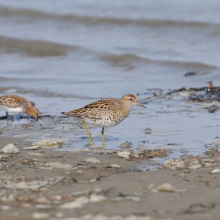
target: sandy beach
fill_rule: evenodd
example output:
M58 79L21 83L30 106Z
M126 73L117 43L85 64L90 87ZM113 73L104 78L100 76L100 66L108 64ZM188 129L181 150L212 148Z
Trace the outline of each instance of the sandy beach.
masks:
M6 219L87 219L181 219L219 219L219 174L209 174L213 167L193 170L186 170L154 169L147 171L135 170L136 165L143 162L140 160L128 160L117 157L115 153L100 153L98 149L88 152L58 152L42 148L35 150L23 150L21 148L30 147L32 143L24 142L19 138L5 137L1 139L1 145L6 145L12 142L20 152L17 154L0 154L1 159L0 182L1 206L1 220ZM168 185L167 191L163 192L163 188L159 190L158 186L167 183L172 184L171 189ZM216 161L216 168L220 167L219 156L208 157ZM94 163L84 162L89 158L96 158L99 163ZM81 199L85 199L80 208L75 203ZM55 164L69 165L66 167L60 168L53 166ZM112 163L120 166L111 167Z

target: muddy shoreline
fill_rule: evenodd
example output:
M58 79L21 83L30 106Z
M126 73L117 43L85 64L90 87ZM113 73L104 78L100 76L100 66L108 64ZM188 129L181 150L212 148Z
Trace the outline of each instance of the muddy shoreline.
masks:
M209 174L213 167L193 170L186 172L182 170L158 169L143 172L135 170L134 167L142 161L134 160L128 160L117 157L112 154L104 154L97 151L91 152L60 152L49 149L26 150L22 150L22 148L31 146L31 142L24 142L21 138L1 137L1 147L13 142L20 152L17 154L0 154L1 158L0 161L1 165L0 176L1 186L0 190L1 198L0 204L1 214L1 219L38 219L37 213L46 213L45 219L73 219L69 217L77 217L81 219L106 219L112 217L119 219L139 218L152 219L219 219L219 182L220 174ZM50 183L44 185L34 190L29 189L10 188L10 184L29 182L34 186L33 181L49 181ZM89 199L81 208L63 208L62 205L67 204L76 200L81 197ZM176 188L174 192L160 192L157 187L167 182ZM49 163L57 163L68 164L71 168L63 169L46 166ZM95 158L102 163L89 163L85 162L85 158ZM218 159L218 154L213 157L217 164L216 169L220 166ZM98 195L97 201L90 200L93 195ZM110 167L113 163L121 166L114 168ZM44 219L42 215L39 219ZM122 216L117 218L113 216Z

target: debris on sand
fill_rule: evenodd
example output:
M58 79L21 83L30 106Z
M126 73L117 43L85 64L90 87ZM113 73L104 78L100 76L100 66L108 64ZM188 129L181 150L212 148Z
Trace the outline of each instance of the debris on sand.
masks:
M156 149L150 150L151 149L141 151L137 153L131 155L131 158L134 159L144 159L158 157L163 157L167 156L168 152L165 148L158 148L160 149Z
M1 207L0 205L0 210L7 211L11 209L11 207L10 206L2 205Z
M86 197L80 197L71 202L67 203L64 204L59 207L62 209L79 209L85 207L83 206L87 204L91 201Z
M141 201L139 197L133 196L126 196L125 198L128 200L136 202L140 202Z
M57 162L50 162L48 163L47 163L44 165L49 167L61 169L72 170L76 170L79 168L77 167L73 167L73 166L69 164L65 164Z
M176 190L174 186L168 183L165 183L160 185L157 187L157 190L160 192L175 192Z
M84 161L88 163L100 164L103 162L101 160L94 158L90 157L92 158L86 158Z
M49 218L49 214L47 213L36 213L36 212L32 214L32 218L37 219L45 219Z
M117 153L117 157L120 157L126 159L131 159L129 160L136 159L145 159L157 157L163 157L168 156L166 155L170 152L168 151L164 148L160 148L158 149L152 149L154 150L149 149L143 150L139 152L135 153L137 152L130 151L132 152L128 151L118 151Z
M129 151L118 151L117 154L117 156L125 159L129 159L131 154Z
M188 209L183 212L184 213L188 214L192 213L190 214L198 213L202 212L202 213L208 210L215 208L217 206L213 203L210 203L206 205L205 205L201 203L197 203L195 204L191 204Z
M84 173L84 171L82 170L76 170L76 174L79 175L83 175Z
M172 185L169 183L165 183L160 185L156 188L155 189L153 184L152 184L148 186L148 189L152 192L181 192L181 193L189 191L186 189L180 189L176 190L176 188Z
M23 147L22 150L36 150L40 148L38 145L34 145L36 146L27 147Z
M215 169L211 171L210 174L216 174L220 173L220 169Z
M107 168L111 168L120 169L122 167L120 165L116 164L112 164L106 167Z
M106 196L102 195L91 194L90 197L90 202L93 203L102 202L107 200L108 198Z
M53 141L49 140L44 140L31 144L34 146L38 146L44 148L58 148L62 147L63 142L62 138L58 138L58 139Z
M8 179L1 179L0 182L0 188L3 188L17 190L28 190L37 191L42 187L52 187L50 186L54 185L63 179L65 178L63 177L55 177L53 178L48 178L44 180L38 180L27 182L23 181L19 182L14 182Z
M180 89L175 90L166 94L167 99L168 98L172 95L175 94L179 95L183 97L187 97L189 102L201 102L205 103L220 102L220 87L214 87L211 82L211 84L208 84L210 85L206 87L194 88L190 88L184 87ZM209 111L210 113L214 113L217 109L216 105L215 107L212 107Z
M186 169L186 168L191 170L196 169L198 169L204 167L212 167L217 166L216 161L216 160L208 158L196 157L191 157L193 158L189 158L173 159L168 159L167 161L163 163L163 167L166 168L176 170Z
M15 154L19 153L19 151L15 146L15 145L11 143L5 146L5 147L1 149L0 153Z

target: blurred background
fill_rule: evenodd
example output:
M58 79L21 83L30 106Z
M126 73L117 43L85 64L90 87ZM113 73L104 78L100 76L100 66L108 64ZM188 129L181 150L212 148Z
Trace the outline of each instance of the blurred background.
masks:
M43 114L50 114L59 115L61 111L68 111L82 106L97 99L105 97L112 97L119 98L128 93L139 94L138 99L152 97L152 91L159 89L165 92L171 89L177 89L184 86L191 87L197 87L206 86L208 81L213 81L215 86L219 85L220 79L219 71L220 67L220 1L216 0L203 1L199 0L184 1L168 0L138 0L134 1L122 0L103 1L99 0L94 1L88 0L39 0L35 1L25 0L14 0L6 1L0 0L0 74L1 80L0 91L3 95L8 93L21 95L36 102L37 106ZM143 132L143 128L162 125L173 124L184 129L189 125L185 120L186 127L177 123L178 117L159 117L154 115L162 105L151 103L146 111L142 109L135 110L142 113L148 120L144 121L140 116L136 116L115 128L121 130L130 128L131 137L134 131L130 123L139 120L136 126L137 132L141 133L141 137L136 134L133 138L140 140L150 139ZM178 109L179 105L173 104L174 108Z

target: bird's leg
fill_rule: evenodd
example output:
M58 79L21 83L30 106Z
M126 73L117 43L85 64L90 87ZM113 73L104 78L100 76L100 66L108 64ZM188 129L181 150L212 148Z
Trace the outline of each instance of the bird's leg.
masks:
M106 145L104 137L104 127L103 127L101 132L103 141L103 145Z
M9 115L7 111L6 113L7 118L7 122L8 124L8 119L11 119L13 123L14 119L10 116Z
M91 140L92 144L94 144L90 131L88 129L85 124L85 121L82 121L82 124L85 128L86 129L89 136L89 143Z

